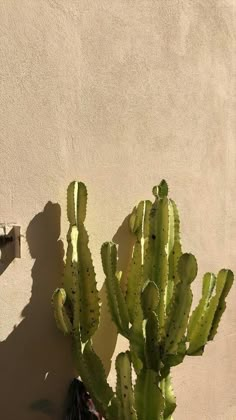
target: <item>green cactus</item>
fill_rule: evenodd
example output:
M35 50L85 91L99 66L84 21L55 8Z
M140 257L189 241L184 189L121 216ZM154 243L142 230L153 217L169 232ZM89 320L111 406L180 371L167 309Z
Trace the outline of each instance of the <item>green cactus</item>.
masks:
M202 298L190 316L192 300L191 284L197 275L197 261L191 253L182 253L180 238L180 223L177 207L174 201L168 197L168 184L163 180L158 187L153 187L154 203L142 200L133 210L129 219L129 229L136 238L131 259L128 266L125 292L120 285L120 275L117 271L117 249L115 243L107 242L102 245L101 252L108 302L112 320L116 325L117 331L129 340L129 350L118 355L116 359L117 385L115 391L108 384L103 366L92 345L92 338L99 324L99 300L91 254L88 245L88 235L84 225L86 213L87 193L85 185L80 182L73 182L68 186L67 201L67 213L70 226L67 237L68 244L63 285L54 292L52 299L57 326L64 334L72 336L72 347L76 369L91 395L97 408L106 420L171 420L176 404L171 382L170 370L174 366L182 362L186 356L201 355L208 341L214 338L222 315L226 307L225 300L233 282L233 272L228 269L221 269L216 277L213 273L206 273L203 278ZM133 367L135 372L135 378L131 371Z

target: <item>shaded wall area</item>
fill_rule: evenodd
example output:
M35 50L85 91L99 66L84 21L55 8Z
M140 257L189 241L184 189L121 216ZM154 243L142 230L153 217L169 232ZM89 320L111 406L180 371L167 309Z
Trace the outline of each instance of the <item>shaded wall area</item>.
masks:
M26 231L26 237L30 254L34 261L32 269L32 294L29 302L22 311L23 320L13 330L4 341L0 342L0 369L1 373L0 384L1 391L0 402L2 414L5 420L16 418L28 420L46 418L58 419L63 410L63 405L67 389L70 381L73 377L73 370L71 360L69 340L63 339L55 328L52 310L50 302L53 291L59 285L63 270L63 243L59 240L60 230L60 217L61 213L59 205L48 202L42 212L38 213L31 221Z

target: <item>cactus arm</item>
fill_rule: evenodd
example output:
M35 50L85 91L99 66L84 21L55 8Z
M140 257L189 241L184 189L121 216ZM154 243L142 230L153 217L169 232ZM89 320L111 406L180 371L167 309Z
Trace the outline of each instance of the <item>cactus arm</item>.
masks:
M153 281L147 281L144 286L142 292L141 297L141 301L144 318L148 318L149 314L154 310L157 314L158 309L159 297L159 291L156 285Z
M163 366L161 370L161 378L166 378L170 372L171 367L175 366L183 362L183 360L186 354L186 339L185 335L181 341L180 341L178 345L177 352L174 354L165 354L162 360L163 364Z
M114 397L114 393L112 389L107 382L104 368L100 359L94 351L89 340L85 345L83 350L83 352L78 344L74 339L73 346L75 360L75 364L77 368L79 374L82 380L85 384L97 408L104 417L107 418L107 409Z
M130 349L131 358L136 374L138 374L141 370L143 367L144 362L145 364L145 353L144 351L145 347L145 343L143 333L143 317L140 313L135 319L129 333Z
M87 199L87 191L85 185L81 182L74 181L69 186L67 190L67 215L70 225L67 237L68 244L63 283L73 314L73 333L81 335L81 340L85 343L94 333L98 327L99 319L99 301L94 269L90 251L88 245L88 235L84 225L86 213Z
M187 337L189 342L193 338L196 326L200 323L202 315L207 308L209 304L210 300L215 289L216 280L216 276L212 273L205 273L203 277L202 286L202 297L199 302L199 303L192 313L189 321L188 328Z
M176 204L172 199L169 199L169 228L168 251L168 259L169 269L167 290L166 297L167 310L172 298L175 284L179 283L179 277L177 268L179 259L182 254L180 234L180 223L178 211ZM173 235L174 237L174 244L173 241ZM173 247L172 245L173 242Z
M148 317L144 322L145 338L145 349L146 363L146 367L155 371L159 374L160 364L160 350L159 343L158 324L158 320L156 315L155 312L151 312Z
M153 192L156 197L156 199L152 207L150 214L150 244L149 248L150 256L150 277L149 279L156 283L159 290L159 296L160 296L158 308L158 318L160 327L160 331L164 336L164 329L166 310L166 287L168 280L168 258L166 249L168 242L168 228L169 230L168 221L169 218L168 213L168 199L166 195L168 191L167 185L164 181L159 185L158 189L154 187Z
M79 257L78 266L79 289L80 297L80 326L81 338L82 342L86 342L93 335L97 328L99 323L99 300L96 279L90 251L88 247L88 235L85 229L84 225L79 226L78 249L78 259Z
M81 182L74 181L69 184L67 191L67 217L70 224L71 225L79 225L79 223L83 223L85 219L86 215L87 199L87 190L85 184Z
M151 201L141 201L137 207L135 207L130 217L129 223L131 232L136 235L136 241L134 245L133 250L132 258L130 262L127 277L127 285L126 302L128 307L130 322L133 323L136 317L138 312L141 311L140 304L140 295L143 284L145 280L145 258L147 246L149 231L149 216L151 205Z
M107 415L106 419L109 420L123 420L122 417L121 404L117 397L115 396L111 401L107 409Z
M225 306L225 298L229 291L233 281L233 273L229 270L223 269L218 272L215 284L215 291L214 296L211 291L208 301L201 313L201 317L198 317L198 321L194 324L190 322L191 329L188 332L187 338L189 342L189 347L187 351L187 355L201 355L208 340L213 339L223 310ZM208 287L203 287L203 292ZM199 306L201 306L201 302L200 300Z
M63 280L63 286L66 292L68 300L69 300L73 314L73 331L77 334L79 334L80 323L79 316L80 307L79 302L80 299L79 294L78 271L78 256L77 252L78 232L77 214L78 188L78 182L74 181L69 184L67 191L67 217L70 224L69 229L67 235L67 249Z
M166 246L166 250L168 261L168 279L165 291L165 297L166 307L168 310L168 306L170 301L173 294L174 284L174 269L173 258L174 260L173 250L175 243L175 225L174 210L173 205L170 199L168 201L168 241Z
M92 388L96 396L96 398L100 400L103 405L107 408L107 407L114 396L114 393L107 381L105 371L102 363L100 359L94 351L92 347L90 342L87 342L84 349L83 353L83 357L86 365L87 365L90 372Z
M169 258L170 256L172 251L175 243L175 216L174 209L173 205L172 200L169 199L168 202L168 240L166 248L167 254Z
M117 250L115 244L111 242L107 242L102 245L101 253L103 268L106 277L105 281L109 308L111 313L112 318L116 325L119 332L126 337L128 336L129 332L129 318L127 306L123 295L120 286L118 279L116 275L117 254Z
M52 303L54 310L54 315L57 326L62 332L66 335L70 334L72 330L72 325L68 315L67 315L65 307L66 295L66 294L65 290L61 288L57 288L54 292L52 298Z
M73 331L77 334L79 333L80 323L79 315L80 313L80 297L78 279L78 262L77 249L78 233L78 229L76 225L72 225L74 226L70 226L67 236L68 247L67 248L66 262L65 264L63 282L63 286L66 292L67 298L73 314Z
M87 191L85 185L81 182L77 182L77 198L76 207L77 211L76 216L78 231L77 252L78 256L78 274L79 292L80 314L80 326L81 340L85 343L93 335L97 328L99 323L99 315L100 311L99 306L99 300L95 274L91 255L88 244L89 240L87 232L84 225L85 215L86 217ZM69 212L68 217L69 219Z
M152 204L150 201L143 201L134 209L130 217L129 223L131 231L137 236L136 242L134 246L132 259L129 266L127 278L127 289L126 300L132 325L129 336L130 342L130 352L132 361L136 374L142 369L145 360L144 351L143 323L143 311L141 305L141 301L140 297L143 285L147 279L147 256L149 232L149 223L150 211Z
M132 258L131 259L127 275L127 290L125 298L128 309L130 322L133 324L134 320L137 316L137 312L140 308L140 294L142 286L143 279L142 260L142 246L141 242L142 234L142 230L143 214L145 206L145 202L140 202L138 206L133 211L130 218L130 226L131 230L136 236L136 241L133 248Z
M122 420L137 420L136 413L134 407L134 397L132 385L131 372L131 365L129 352L124 352L126 353L121 353L117 356L116 361L117 382L116 391L117 396L121 403L121 416Z
M161 391L157 384L157 373L150 369L143 369L137 378L135 386L135 405L137 413L138 420L163 420L164 403L164 399Z
M192 298L191 283L197 275L197 263L195 257L191 254L186 253L181 256L179 260L178 266L178 270L180 281L175 287L175 291L173 297L173 301L167 321L167 331L165 345L165 349L166 353L176 353L178 349L178 345L183 338L187 326L190 309L191 308Z
M66 260L65 264L63 282L63 286L66 292L67 296L71 301L73 300L74 290L77 286L78 280L78 266L77 249L78 231L77 226L73 225L72 227L71 225L67 234L67 243L68 243L66 256Z
M74 181L70 183L67 189L67 217L69 222L71 226L73 225L77 225L77 206L78 186L78 182Z
M208 340L213 340L217 332L217 329L222 316L226 308L226 304L225 300L232 286L234 280L234 276L232 271L230 270L224 270L227 271L225 284L219 300L219 303L216 310L212 324L209 336L208 335Z
M174 411L176 407L176 399L173 390L171 380L171 376L169 375L163 380L162 381L162 385L161 387L163 396L165 401L164 406L165 404L164 413L164 420L168 420Z

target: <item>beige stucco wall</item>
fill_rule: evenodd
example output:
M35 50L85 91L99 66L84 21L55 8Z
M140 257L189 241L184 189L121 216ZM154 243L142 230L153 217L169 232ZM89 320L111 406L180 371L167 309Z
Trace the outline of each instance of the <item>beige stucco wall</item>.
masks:
M235 60L235 0L98 0L2 0L0 4L0 96L1 100L0 113L0 222L20 224L22 236L22 257L10 264L0 277L0 418L6 420L27 420L60 419L61 403L72 374L72 367L69 344L55 328L50 305L51 293L60 280L62 247L66 232L65 191L70 180L83 180L88 186L89 196L87 225L100 287L103 281L99 252L101 243L114 237L122 243L123 228L118 229L138 199L151 198L151 187L165 177L169 183L171 196L178 202L182 223L183 250L195 253L199 264L199 275L193 289L199 294L202 273L211 270L216 272L222 267L231 267L236 273L236 178L235 109L233 101ZM191 358L174 370L174 381L178 405L175 420L232 420L236 418L236 357L236 311L235 306L236 290L235 286L228 299L228 306L216 340L207 347L203 358ZM95 343L104 360L109 358L115 347L114 329L110 332L109 321L103 319L102 332ZM109 378L114 381L113 369Z

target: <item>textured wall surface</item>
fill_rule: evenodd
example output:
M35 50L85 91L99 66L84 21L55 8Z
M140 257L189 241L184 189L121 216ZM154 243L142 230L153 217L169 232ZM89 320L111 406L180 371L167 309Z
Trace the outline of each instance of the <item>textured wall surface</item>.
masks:
M193 290L199 295L202 273L209 270L217 272L221 267L229 267L236 272L236 195L235 90L235 21L236 7L233 0L22 0L1 0L0 5L0 159L0 222L18 223L22 230L22 257L9 265L0 278L0 417L5 420L59 420L66 389L73 374L69 344L55 328L50 305L51 293L59 283L62 265L63 247L66 232L65 193L68 182L74 179L82 180L88 185L89 197L87 225L100 287L103 281L99 252L101 243L115 236L118 242L122 239L122 222L139 198L151 197L151 188L163 178L168 180L171 195L178 202L182 224L183 249L195 253L199 264L199 275ZM208 345L203 358L191 358L174 370L174 381L178 405L175 420L232 420L236 418L236 354L236 289L234 285L217 339ZM109 322L103 324L103 334L107 332L110 342L97 338L97 345L104 359L113 353L116 337L109 333ZM114 381L112 369L109 377ZM119 341L118 348L125 345Z

